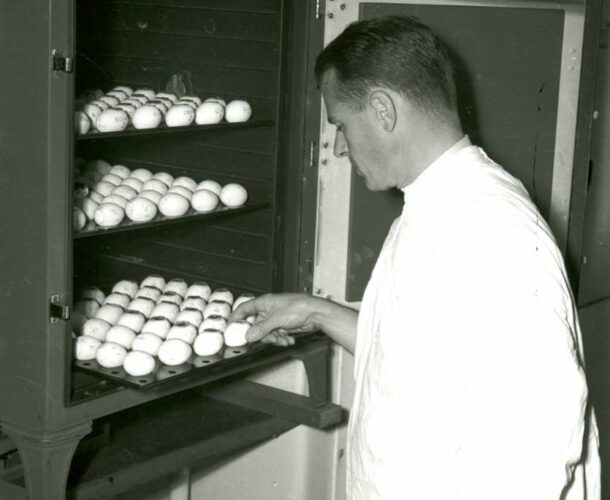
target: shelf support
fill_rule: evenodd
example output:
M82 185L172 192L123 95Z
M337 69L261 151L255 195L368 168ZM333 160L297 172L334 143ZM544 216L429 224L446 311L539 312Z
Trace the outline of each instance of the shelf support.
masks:
M38 432L8 423L2 423L2 429L13 441L17 447L25 473L26 487L32 500L54 500L66 498L66 488L68 474L74 452L80 440L91 431L91 421L52 432Z

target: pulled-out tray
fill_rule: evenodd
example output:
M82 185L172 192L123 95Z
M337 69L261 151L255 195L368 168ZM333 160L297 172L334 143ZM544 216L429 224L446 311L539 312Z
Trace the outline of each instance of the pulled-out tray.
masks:
M329 341L325 335L319 332L294 334L296 340L295 345L284 347L258 342L242 347L231 347L225 346L217 355L202 357L193 354L187 362L177 366L162 365L158 360L154 371L150 375L139 377L134 377L126 373L122 367L110 368L101 367L95 360L89 361L74 361L75 368L110 381L125 387L140 389L146 389L157 388L175 380L194 377L202 377L214 379L245 371L278 361L298 357L301 352L308 349L312 344Z

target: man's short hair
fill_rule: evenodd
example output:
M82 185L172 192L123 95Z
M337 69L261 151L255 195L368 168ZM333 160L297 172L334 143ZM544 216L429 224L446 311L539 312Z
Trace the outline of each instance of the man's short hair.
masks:
M326 71L335 70L338 83L338 95L340 99L349 103L354 107L362 109L370 89L377 86L391 89L401 94L421 110L435 114L447 109L456 110L456 96L452 65L445 47L435 34L415 17L401 16L389 16L352 23L320 53L316 61L315 73L319 83Z

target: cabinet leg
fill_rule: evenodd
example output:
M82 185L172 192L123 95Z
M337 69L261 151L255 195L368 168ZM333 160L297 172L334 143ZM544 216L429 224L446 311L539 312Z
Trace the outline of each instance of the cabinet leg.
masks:
M30 500L64 500L66 496L67 480L73 454L81 438L88 434L91 430L91 421L74 426L51 432L38 432L12 425L3 423L1 428L16 443L22 463L28 492Z

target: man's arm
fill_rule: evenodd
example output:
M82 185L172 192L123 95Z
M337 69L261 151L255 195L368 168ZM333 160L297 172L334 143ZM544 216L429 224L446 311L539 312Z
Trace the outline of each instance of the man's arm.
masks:
M249 316L256 315L256 319L248 334L248 342L254 342L260 340L281 345L291 345L295 340L285 334L321 330L350 352L354 353L357 326L358 312L352 309L328 300L304 294L266 294L244 303L234 312L231 319L236 320L243 319Z

